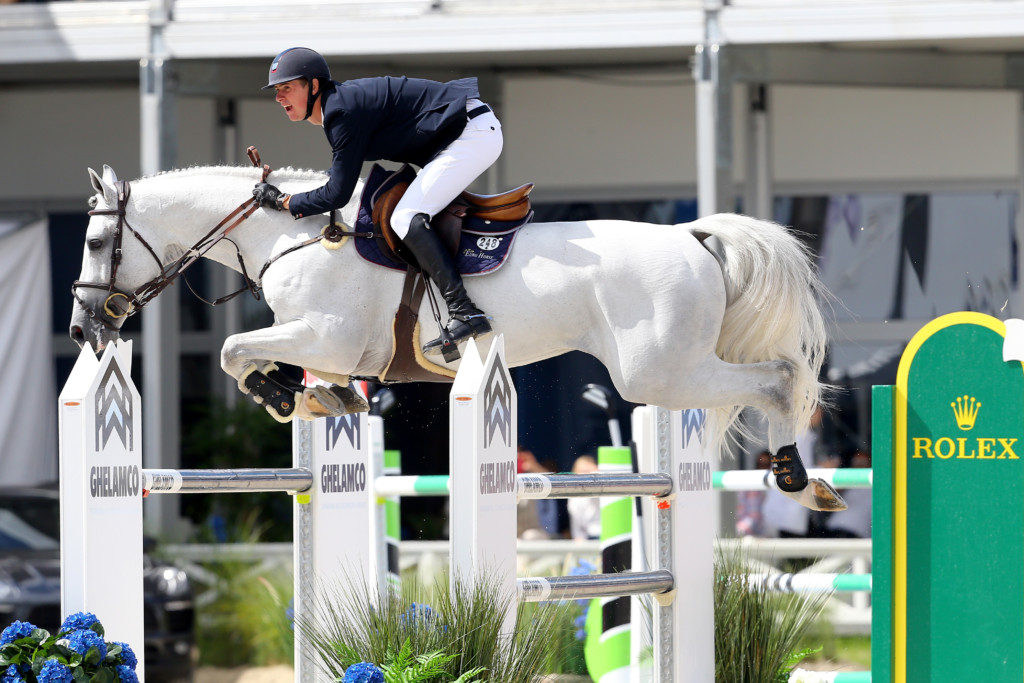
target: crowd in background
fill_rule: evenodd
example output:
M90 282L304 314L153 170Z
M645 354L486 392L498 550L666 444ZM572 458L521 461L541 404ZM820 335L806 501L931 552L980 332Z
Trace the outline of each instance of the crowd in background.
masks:
M744 491L736 494L735 535L771 538L871 538L871 488L856 488L839 490L850 507L842 512L815 512L774 491ZM579 540L591 540L600 538L600 510L599 497L562 500L523 500L518 505L518 534L521 539L532 540L566 537ZM797 447L808 467L829 468L849 467L871 468L871 457L866 448L851 445L827 436L824 413L820 409L813 418L810 428L797 437ZM551 473L557 471L554 461L539 461L532 451L521 447L518 453L518 472L523 473ZM751 466L768 471L771 465L769 451L761 444L754 444L749 451ZM592 473L598 470L596 460L589 454L575 459L571 472L576 473Z

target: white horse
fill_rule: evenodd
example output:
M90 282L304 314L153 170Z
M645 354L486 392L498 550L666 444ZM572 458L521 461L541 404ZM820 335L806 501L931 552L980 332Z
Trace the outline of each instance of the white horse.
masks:
M494 273L466 280L474 302L494 317L494 331L504 335L508 366L520 366L579 349L604 363L618 392L628 401L674 409L709 408L708 433L719 443L744 405L760 409L769 420L769 447L777 462L778 486L809 507L838 510L845 506L833 489L819 480L810 487L794 445L797 432L805 428L821 394L818 375L827 340L818 300L824 293L805 247L782 226L744 216L720 214L679 226L604 220L526 225L505 264ZM351 375L377 377L385 368L393 351L392 322L401 294L403 274L364 262L350 243L334 251L315 244L284 255L267 269L260 284L277 321L272 327L231 335L222 346L221 365L247 394L246 377L280 362L296 365L345 388ZM181 256L250 193L260 171L251 168L211 167L173 171L135 180L119 213L116 174L107 166L102 177L89 169L97 210L88 225L81 280L94 285L77 289L70 334L80 344L91 342L99 349L116 337L131 293L160 274L160 266ZM272 256L318 234L326 221L322 215L294 221L288 214L260 209L229 234L253 278ZM287 193L306 191L326 182L321 173L283 169L272 172L272 181ZM305 419L345 409L320 390L298 395L294 415ZM205 257L239 271L235 247L222 240ZM425 301L420 313L422 343L439 332ZM340 215L345 224L354 225L360 188ZM700 241L708 235L719 239L720 256L715 255ZM119 240L123 254L115 270L110 255ZM129 294L111 299L103 310L111 290ZM455 370L439 357L430 359Z

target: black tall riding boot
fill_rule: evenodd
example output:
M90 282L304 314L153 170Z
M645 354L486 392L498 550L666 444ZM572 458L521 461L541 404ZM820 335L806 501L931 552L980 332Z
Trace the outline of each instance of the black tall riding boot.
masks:
M440 348L448 361L458 358L455 346L463 340L488 333L492 330L487 317L470 299L452 258L444 247L435 231L430 228L428 214L420 213L413 217L409 230L403 242L413 253L421 268L437 286L447 305L450 317L446 327L447 333L423 345L424 352Z

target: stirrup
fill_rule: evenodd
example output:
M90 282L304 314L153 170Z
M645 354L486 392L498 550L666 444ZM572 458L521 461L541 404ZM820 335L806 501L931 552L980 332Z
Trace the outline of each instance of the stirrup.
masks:
M443 358L447 362L454 362L460 358L460 353L457 348L458 344L470 338L476 338L491 332L490 317L483 313L478 313L464 316L452 316L446 326L442 329L439 337L423 345L423 352L430 352L440 347Z

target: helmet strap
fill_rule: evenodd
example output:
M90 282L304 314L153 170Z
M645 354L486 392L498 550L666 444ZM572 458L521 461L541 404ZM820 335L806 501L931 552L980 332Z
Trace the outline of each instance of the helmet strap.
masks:
M308 120L312 113L316 101L322 93L323 88L322 79L316 79L317 81L321 81L319 89L315 95L313 93L313 78L309 79L309 84L307 98L307 108L303 120Z

